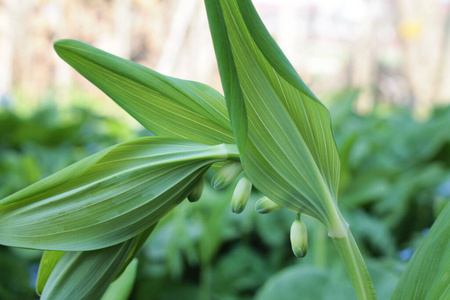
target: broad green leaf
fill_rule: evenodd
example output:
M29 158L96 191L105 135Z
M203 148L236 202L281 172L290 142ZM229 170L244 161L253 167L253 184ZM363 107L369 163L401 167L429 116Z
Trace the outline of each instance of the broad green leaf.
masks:
M210 87L200 83L168 77L130 61L115 56L75 40L60 40L55 43L55 49L59 56L100 89L150 131L156 135L180 137L205 144L234 143L234 140L223 96L215 90Z
M425 300L450 299L450 206L448 203L445 208L441 213L431 228L408 264L406 269L402 275L392 298L394 300Z
M0 201L0 244L11 246L49 250L80 251L99 249L126 241L154 224L188 195L200 176L214 163L237 158L235 145L224 145L208 146L176 138L158 137L145 137L111 147L79 162Z
M119 278L112 283L110 285L101 299L104 300L127 300L131 294L136 277L137 270L138 264L138 260L134 259L127 267L123 273Z
M297 212L305 213L322 221L330 228L335 221L341 224L340 217L336 211L336 207L340 165L337 149L331 128L329 112L307 87L295 71L268 32L259 18L251 2L247 0L205 0L212 34L228 108L243 167L246 175L260 191L279 204Z
M123 243L98 250L90 251L65 252L54 268L47 281L43 290L41 300L50 299L78 300L83 299L89 300L100 299L117 274L133 247L135 237Z

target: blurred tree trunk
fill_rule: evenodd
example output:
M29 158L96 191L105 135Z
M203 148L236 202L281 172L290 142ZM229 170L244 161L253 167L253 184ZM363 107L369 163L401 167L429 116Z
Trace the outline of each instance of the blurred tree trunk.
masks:
M4 6L0 8L0 78L0 105L8 105L1 100L7 100L11 92L13 75L14 47L14 35L13 30L16 18L18 4L16 1L4 1Z
M357 104L357 110L364 113L369 111L373 108L374 102L374 84L376 84L377 72L375 50L376 48L374 44L375 22L373 18L367 18L361 25L359 33L359 37L356 38L352 46L352 53L353 55L351 65L351 85L361 89Z
M114 25L114 32L116 45L116 49L117 55L124 58L129 59L131 55L131 21L132 17L131 10L131 0L115 0Z
M68 104L70 97L70 92L69 88L72 83L72 76L73 72L69 66L53 51L54 76L55 92L55 97L59 103L63 103ZM58 9L59 15L58 17L52 25L54 33L57 38L64 38L64 35L67 30L67 26L65 17L65 13L68 8L66 0L57 0L56 3Z
M402 40L405 54L405 75L415 98L415 106L418 110L419 114L428 112L435 102L438 96L443 74L444 62L447 56L445 44L447 39L447 30L445 30L445 23L448 10L443 8L443 4L438 1L420 0L396 0L398 16L398 26L399 34Z
M164 44L161 55L156 70L162 74L175 76L172 73L178 60L177 59L180 53L182 46L185 41L186 36L194 15L197 9L198 0L192 0L190 1L179 1L178 6L174 14L173 15L168 36Z
M197 2L197 8L193 17L191 26L190 27L190 31L194 34L188 34L189 38L187 39L188 45L184 49L188 51L182 51L183 61L187 62L182 75L185 77L211 85L219 86L219 90L221 89L220 78L215 78L214 75L218 74L215 56L208 24L205 6L201 2Z
M28 78L26 75L26 68L31 62L32 45L24 44L28 40L26 39L27 27L27 14L30 7L30 3L21 3L15 0L3 0L1 15L2 28L0 37L1 41L0 52L1 71L0 82L0 96L7 96L12 93L16 80L20 77L24 77L24 82Z

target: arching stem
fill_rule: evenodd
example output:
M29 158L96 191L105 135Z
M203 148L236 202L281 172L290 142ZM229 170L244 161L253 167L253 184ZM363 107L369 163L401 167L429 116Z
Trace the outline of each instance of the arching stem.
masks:
M356 243L351 233L349 228L345 237L331 238L336 246L339 253L343 260L356 294L358 300L375 300L377 299L373 284L364 261Z

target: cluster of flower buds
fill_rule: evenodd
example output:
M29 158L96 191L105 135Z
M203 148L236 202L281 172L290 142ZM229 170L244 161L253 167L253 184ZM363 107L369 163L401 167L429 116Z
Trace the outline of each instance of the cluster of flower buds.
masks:
M300 217L300 213L297 213L296 218L291 226L290 232L291 248L296 257L303 257L307 254L308 248L308 242L307 229L305 224ZM250 197L252 189L252 183L248 178L242 177L237 184L234 190L231 202L231 208L232 212L238 214L243 211ZM212 177L212 186L216 189L221 189L227 186L241 174L242 168L240 162L228 162ZM255 210L261 214L266 214L281 209L281 206L268 198L269 197L264 196L255 203ZM204 184L204 178L201 179L194 188L188 198L192 202L197 201L200 197Z
M212 178L212 186L216 189L221 189L227 186L240 175L243 169L240 162L230 161L225 164ZM250 196L252 188L252 182L245 177L242 177L239 181L234 190L231 202L231 209L233 213L239 214L244 210Z
M291 226L290 233L290 237L292 250L296 257L302 257L306 256L308 248L308 244L307 229L305 223L301 221L300 214L301 213L297 213L296 218ZM255 210L261 214L266 214L280 209L283 207L268 198L269 197L264 196L258 200L255 204Z

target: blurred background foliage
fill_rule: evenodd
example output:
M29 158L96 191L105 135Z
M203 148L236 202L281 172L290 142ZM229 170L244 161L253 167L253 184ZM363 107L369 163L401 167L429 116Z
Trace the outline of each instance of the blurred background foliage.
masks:
M296 214L283 209L267 215L258 215L253 208L255 202L261 195L254 191L247 207L241 215L232 214L229 203L235 182L228 189L216 191L207 184L202 198L196 204L185 201L162 220L139 256L138 272L131 299L167 300L172 299L237 299L280 300L297 299L299 294L304 299L354 299L354 293L345 270L331 241L322 225L313 219L305 217L309 235L309 252L305 259L296 259L290 250L289 229ZM450 130L450 107L436 107L427 120L415 120L408 108L380 104L364 115L354 112L359 90L345 90L335 95L329 103L335 134L341 157L340 207L348 220L372 275L379 299L389 298L403 269L450 195ZM0 198L6 196L84 157L116 143L151 133L130 125L119 118L105 117L85 108L85 98L69 109L48 105L34 112L3 107L0 112ZM0 247L0 299L36 299L34 284L40 255L39 251ZM208 182L215 171L210 171L206 176Z

